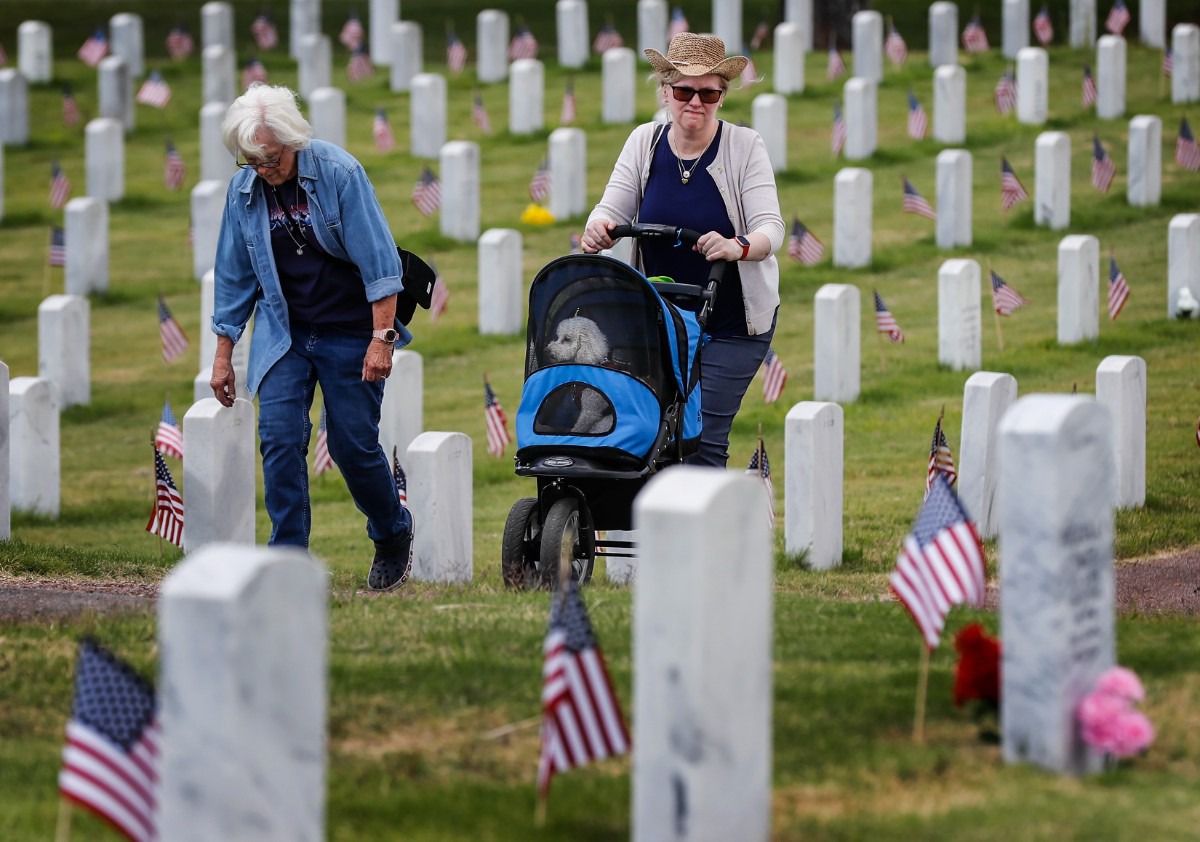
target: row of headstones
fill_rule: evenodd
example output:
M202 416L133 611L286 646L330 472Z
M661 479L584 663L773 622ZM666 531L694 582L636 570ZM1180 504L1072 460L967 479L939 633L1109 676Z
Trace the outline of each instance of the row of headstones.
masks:
M648 565L639 573L634 604L632 830L634 840L656 840L703 827L703 838L766 841L771 828L773 588L772 544L762 511L767 502L763 485L749 476L682 466L656 476L634 502L634 521ZM302 551L220 543L190 555L165 579L158 602L161 691L160 835L231 837L240 818L253 815L257 834L290 839L320 838L324 832L329 579L320 563ZM1115 663L1113 539L1114 418L1104 403L1082 396L1030 395L980 424L994 431L1000 559L1004 758L1076 774L1101 770L1104 757L1085 746L1072 722L1074 708L1099 675ZM806 410L809 426L826 431L837 428L836 405ZM993 410L1016 392L1000 375ZM703 736L721 735L719 752L701 750ZM730 558L737 558L738 576L727 575ZM821 451L816 435L803 445Z

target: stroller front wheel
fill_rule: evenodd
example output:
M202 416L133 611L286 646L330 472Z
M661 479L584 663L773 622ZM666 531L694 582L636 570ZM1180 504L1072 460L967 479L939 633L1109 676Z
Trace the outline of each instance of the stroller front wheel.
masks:
M539 564L542 527L538 502L535 498L523 498L515 503L509 513L504 530L502 548L502 574L505 585L512 589L531 589L540 586Z
M595 543L581 533L579 504L574 498L564 497L554 503L547 514L541 533L540 560L541 578L544 585L553 586L557 584L560 570L565 565L570 569L570 574L578 584L583 585L590 581L593 569L594 559L592 548Z

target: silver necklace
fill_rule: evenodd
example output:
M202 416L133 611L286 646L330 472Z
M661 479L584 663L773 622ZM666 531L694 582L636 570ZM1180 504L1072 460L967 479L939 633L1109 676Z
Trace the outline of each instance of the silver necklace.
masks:
M672 150L676 157L681 183L685 185L689 183L693 170L699 163L715 138L716 130L699 155L686 167L676 145L673 140L669 137Z
M303 255L305 247L307 243L301 223L293 218L282 200L276 187L271 185L277 203L285 217L284 228L289 238L296 247L296 255ZM294 222L300 234L302 242L296 240L291 231L291 226ZM299 188L298 179L297 181L296 188L296 203L298 206Z

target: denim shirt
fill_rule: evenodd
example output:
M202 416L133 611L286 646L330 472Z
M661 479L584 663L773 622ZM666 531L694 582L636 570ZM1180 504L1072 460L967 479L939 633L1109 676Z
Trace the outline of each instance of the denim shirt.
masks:
M212 326L214 333L239 341L252 315L256 320L249 354L248 389L253 395L264 376L292 345L288 313L272 251L264 183L252 170L240 170L230 182L217 245ZM363 278L367 300L372 302L402 291L401 270L393 236L364 169L353 156L329 142L313 140L308 148L297 151L298 183L307 196L313 234L322 249L336 258L354 263ZM394 325L401 335L395 347L403 347L413 340L410 332L397 320Z

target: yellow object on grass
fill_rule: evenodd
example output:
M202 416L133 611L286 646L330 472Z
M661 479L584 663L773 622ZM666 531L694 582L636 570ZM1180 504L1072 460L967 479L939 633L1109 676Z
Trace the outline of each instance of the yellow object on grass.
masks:
M523 223L544 225L555 223L555 218L547 208L535 203L530 203L523 212L520 219Z

